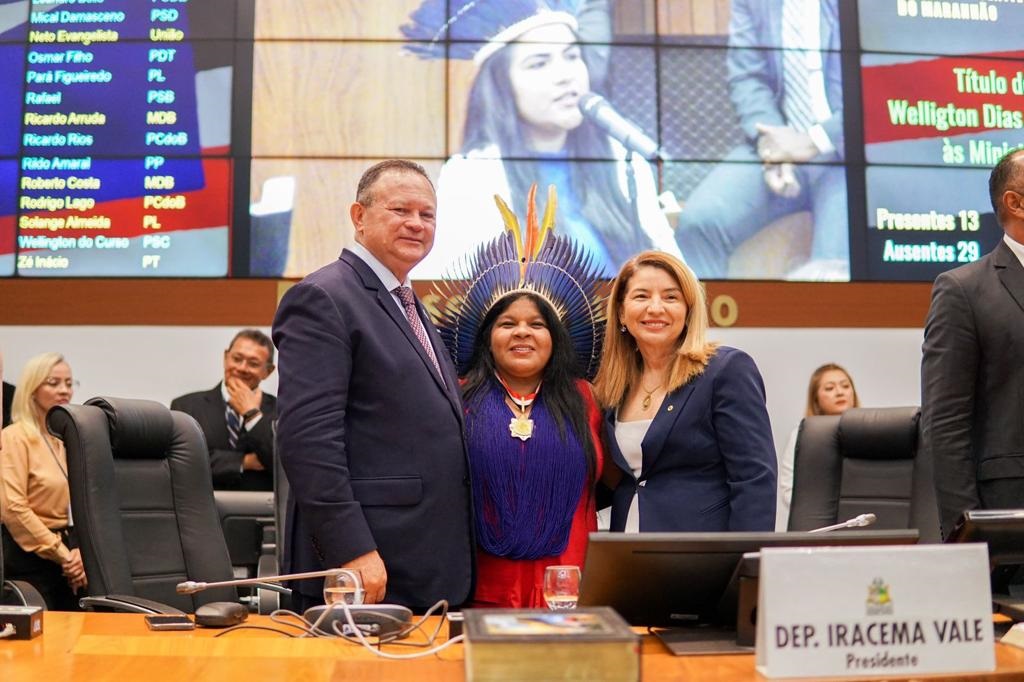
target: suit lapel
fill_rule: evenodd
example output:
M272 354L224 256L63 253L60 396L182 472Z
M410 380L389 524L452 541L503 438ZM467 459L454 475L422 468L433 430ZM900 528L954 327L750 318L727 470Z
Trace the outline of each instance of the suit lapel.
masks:
M606 425L606 433L609 434L608 443L611 454L614 461L628 476L632 476L632 469L623 456L614 435L615 431L615 415L616 411L613 407L605 411L604 418Z
M667 396L662 404L642 442L643 461L642 476L651 470L655 461L662 451L666 441L692 393L695 385L703 375L694 378L688 383Z
M840 41L836 39L833 47L834 32L838 31L838 18L836 14L837 9L831 2L825 1L820 4L820 18L819 22L820 30L820 46L822 50L822 59L827 60L830 56L825 52L826 48L838 47Z
M210 420L207 425L208 433L216 437L216 445L213 447L227 447L228 437L226 418L226 406L221 393L221 382L218 385L204 395L204 399L207 404L206 417Z
M1020 308L1024 310L1024 268L1017 257L1004 241L1000 240L999 244L993 252L992 262L996 273L1003 285Z
M783 81L784 77L781 45L782 37L782 26L781 3L769 0L761 4L761 15L763 22L758 28L759 32L755 41L758 47L778 47L779 49L766 50L763 54L769 59L774 73L765 75L766 78L770 78L769 84L774 83L773 91L777 98L781 96L784 90Z
M456 408L461 421L463 417L461 402L461 392L457 373L452 359L433 321L423 324L434 349L444 378L443 386L446 390L449 399ZM420 301L417 298L417 305L421 318L430 320ZM430 368L433 372L432 362Z
M413 332L408 320L398 307L392 296L366 263L347 250L342 253L342 259L351 265L361 279L365 288L375 293L376 302L392 320L423 363L436 385L452 403L461 420L462 414L457 391L457 382L446 376L447 385L441 378L426 351ZM423 324L443 370L447 367L441 356L446 354L445 347L432 324ZM417 306L422 323L424 318L422 306L417 298Z

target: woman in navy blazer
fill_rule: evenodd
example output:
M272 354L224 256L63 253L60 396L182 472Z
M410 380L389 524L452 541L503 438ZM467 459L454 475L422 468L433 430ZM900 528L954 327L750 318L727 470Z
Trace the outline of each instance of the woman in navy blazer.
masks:
M704 289L690 269L678 259L662 252L646 251L626 262L612 285L602 362L594 389L605 410L608 450L622 475L613 485L612 531L771 531L774 527L776 496L776 459L762 379L753 360L745 352L706 340L708 322Z

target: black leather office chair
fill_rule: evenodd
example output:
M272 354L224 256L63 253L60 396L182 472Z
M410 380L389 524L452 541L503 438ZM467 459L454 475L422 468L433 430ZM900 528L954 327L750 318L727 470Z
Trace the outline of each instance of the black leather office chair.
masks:
M207 450L202 432L193 418L152 401L100 397L81 405L55 406L46 417L49 430L64 441L67 453L72 510L89 583L89 596L82 601L87 608L145 612L192 612L200 605L215 601L238 601L234 588L215 588L189 595L176 594L175 585L186 580L210 582L233 579L231 563L215 507Z
M921 542L937 542L941 540L931 463L925 457L917 458L917 450L920 408L916 407L893 407L889 408L851 408L840 416L816 416L805 418L801 425L795 451L793 492L788 530L804 531L837 523L864 513L876 514L875 529L918 528Z

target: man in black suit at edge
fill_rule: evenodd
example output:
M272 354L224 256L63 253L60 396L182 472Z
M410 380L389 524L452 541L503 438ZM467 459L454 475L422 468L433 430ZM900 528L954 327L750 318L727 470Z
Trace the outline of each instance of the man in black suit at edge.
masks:
M274 347L269 337L258 329L244 329L235 335L224 354L224 379L214 388L181 396L171 402L170 408L190 414L199 423L208 446L214 487L218 489L232 489L268 491L273 489L273 462L274 454L272 425L277 413L277 401L274 395L263 392L258 386L274 371Z
M924 335L922 369L922 452L932 456L943 535L948 536L963 510L1024 508L1024 300L1024 149L1007 154L990 174L989 192L997 221L1004 231L1004 238L989 254L977 261L940 274L935 281Z
M363 174L350 213L356 241L333 262L310 275L284 294L272 328L280 363L278 453L291 487L282 572L300 572L336 567L359 569L369 603L388 602L423 610L443 598L456 605L466 600L472 589L474 550L469 480L458 381L448 352L409 285L408 273L430 250L434 241L436 198L432 183L420 165L399 159L376 164ZM304 580L293 583L293 606L300 610L323 602L322 581Z

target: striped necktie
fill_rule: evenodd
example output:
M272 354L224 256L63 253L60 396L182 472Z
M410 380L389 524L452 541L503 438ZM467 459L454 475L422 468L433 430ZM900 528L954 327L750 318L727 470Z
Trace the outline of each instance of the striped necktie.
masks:
M438 361L418 313L413 290L409 287L399 286L392 290L402 303L405 314L415 336L429 357L443 383L443 378Z
M228 405L226 408L226 421L228 433L228 445L231 450L237 448L239 434L241 425L241 420L234 410Z
M811 70L807 66L808 49L820 50L819 45L807 45L808 38L803 31L800 9L802 2L798 0L784 0L782 16L782 45L786 47L783 51L783 85L784 89L782 107L789 126L801 131L807 131L815 122L813 105L809 87Z

